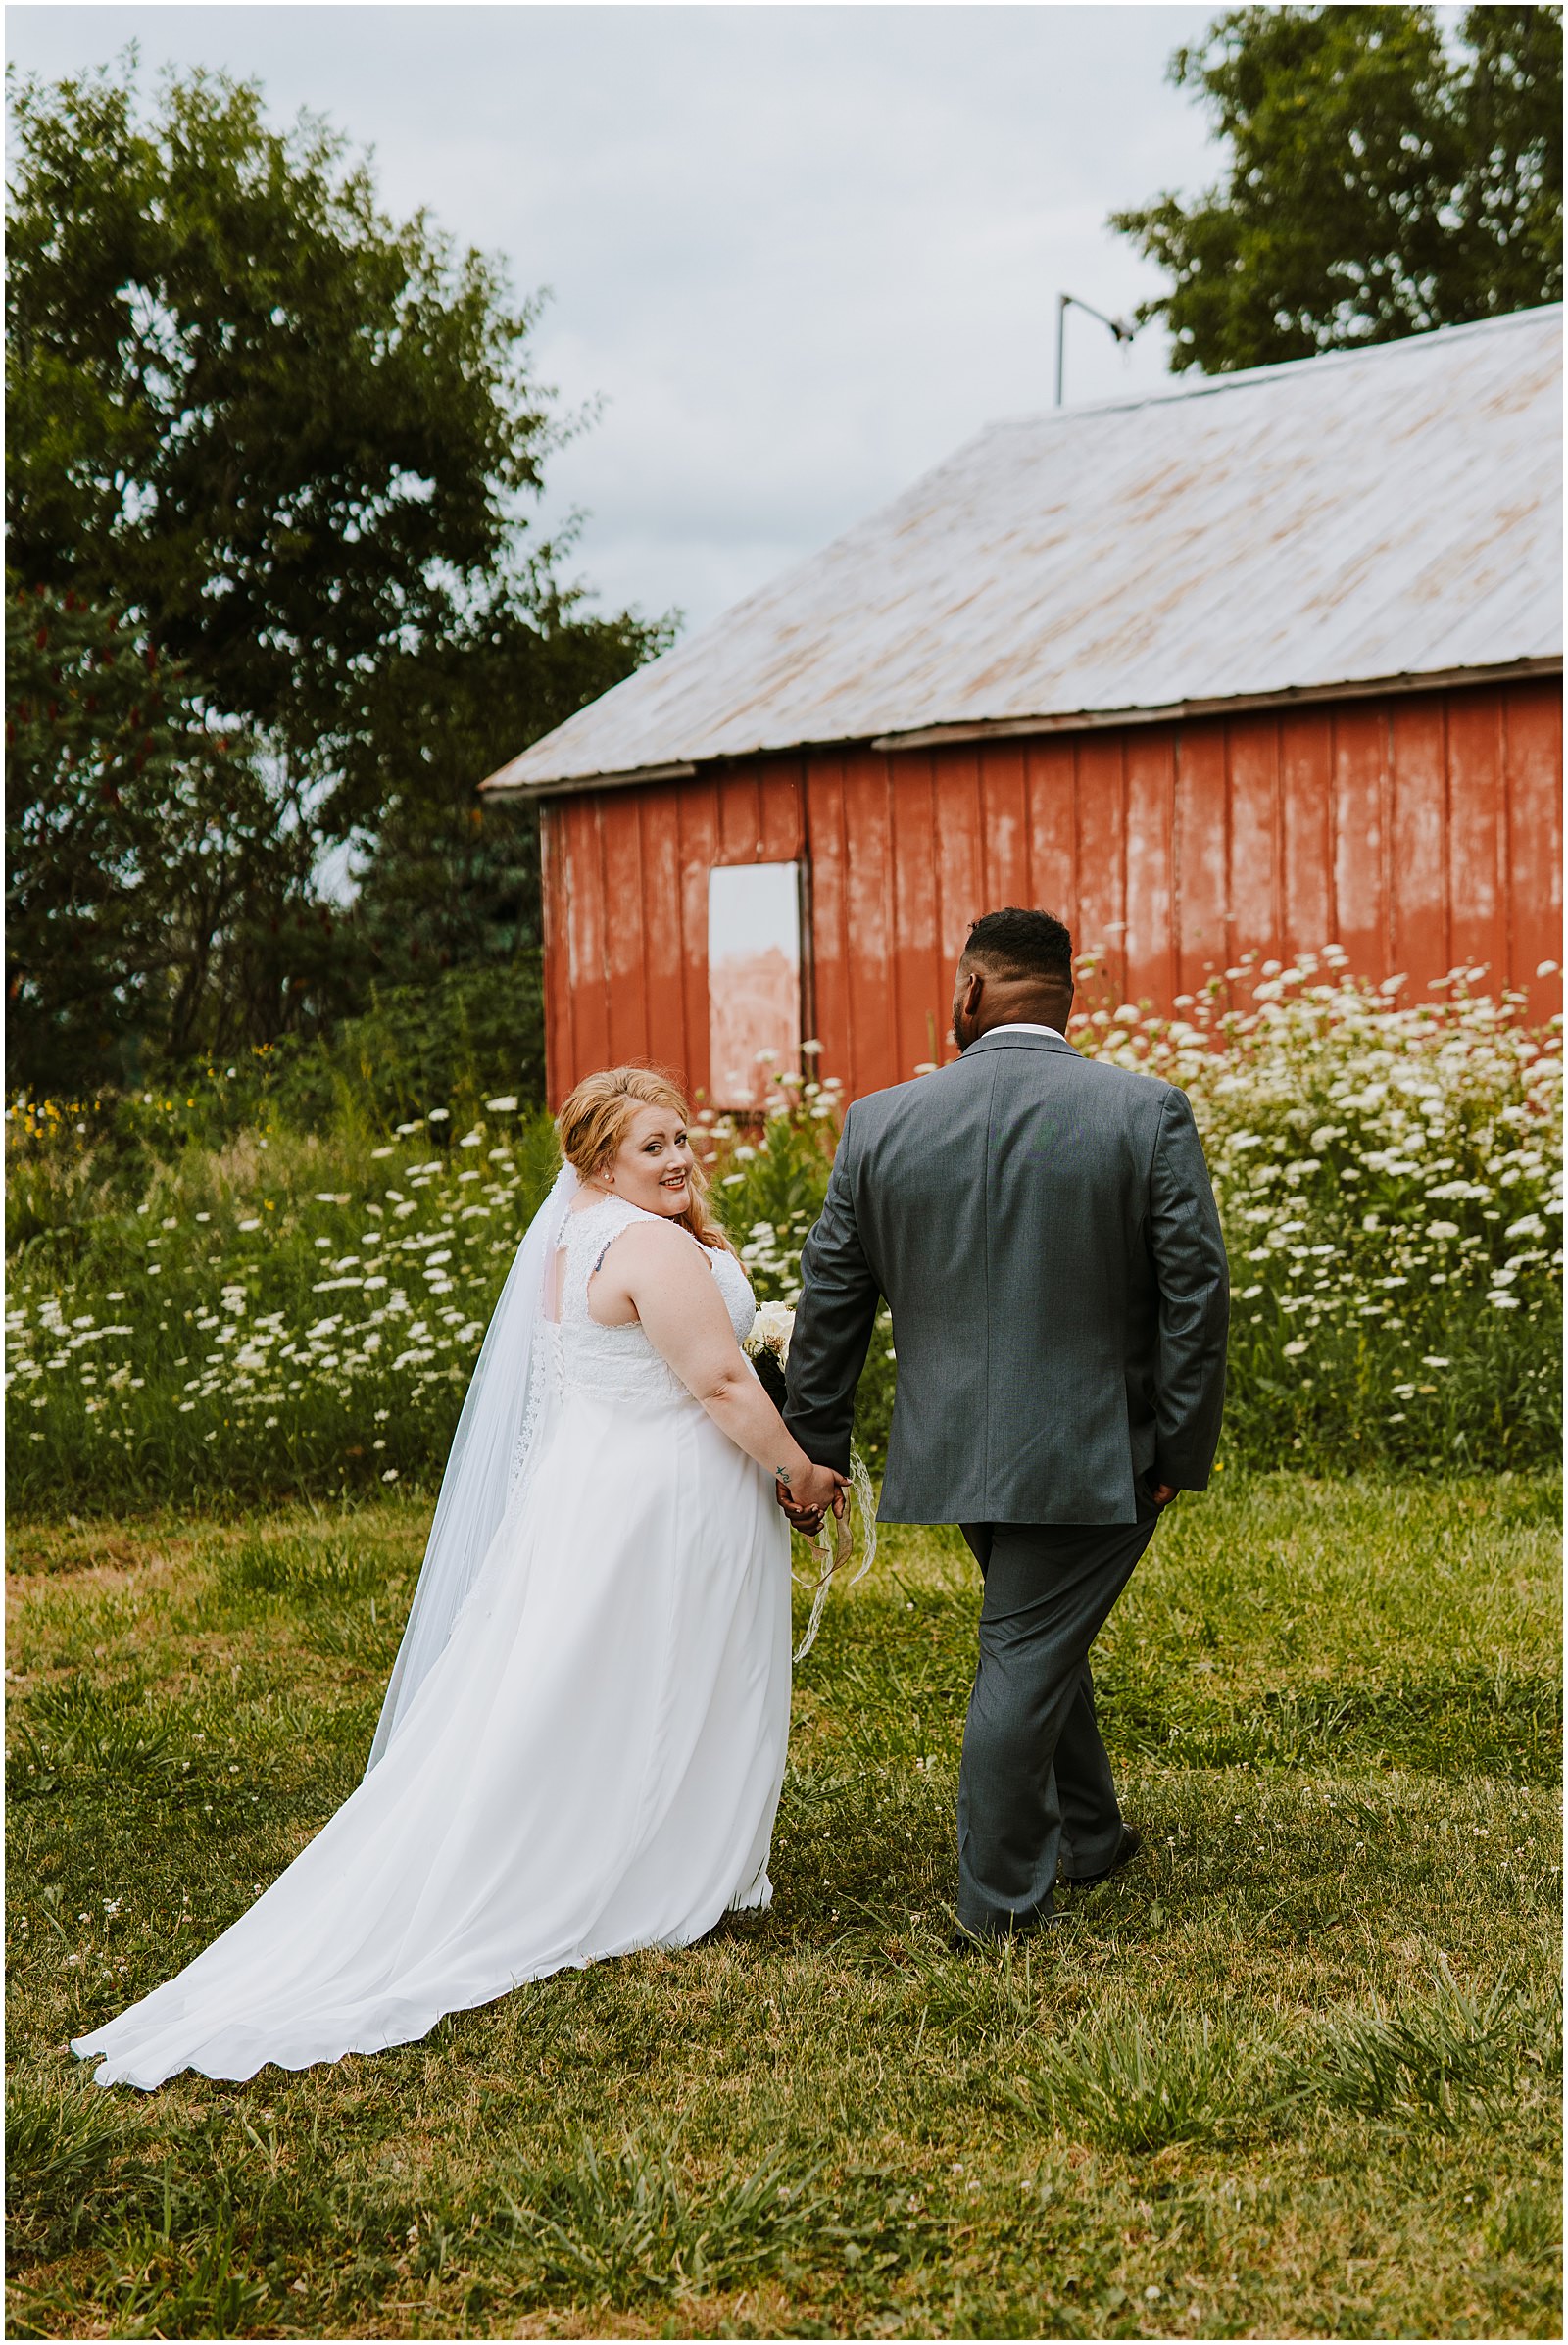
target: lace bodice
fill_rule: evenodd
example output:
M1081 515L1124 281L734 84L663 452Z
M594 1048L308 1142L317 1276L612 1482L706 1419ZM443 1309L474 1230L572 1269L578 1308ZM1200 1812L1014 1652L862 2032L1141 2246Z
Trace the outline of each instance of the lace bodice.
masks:
M651 1343L640 1323L605 1327L593 1319L588 1308L588 1283L613 1240L636 1221L662 1219L617 1197L609 1197L568 1215L562 1234L565 1259L561 1290L559 1337L561 1372L564 1388L586 1387L597 1393L643 1399L688 1401L691 1394ZM749 1335L757 1313L753 1292L740 1264L727 1252L702 1248L715 1278L738 1342Z

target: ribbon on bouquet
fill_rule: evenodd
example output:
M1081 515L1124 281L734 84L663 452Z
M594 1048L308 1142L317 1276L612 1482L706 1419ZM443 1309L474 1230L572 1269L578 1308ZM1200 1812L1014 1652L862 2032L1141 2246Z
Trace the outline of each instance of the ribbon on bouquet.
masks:
M763 1389L782 1414L786 1404L785 1363L795 1316L792 1306L769 1301L758 1310L752 1333L742 1343ZM853 1557L852 1512L847 1504L843 1517L826 1514L818 1531L808 1539L818 1565L808 1627L793 1660L803 1661L816 1639L831 1582ZM853 1586L865 1576L874 1558L877 1540L875 1497L868 1473L859 1453L851 1447L850 1480L861 1525L862 1554L859 1566L846 1585ZM792 1578L801 1585L809 1584L792 1565Z
M818 1573L814 1582L811 1608L806 1632L793 1657L797 1663L806 1658L816 1638L831 1583L851 1559L853 1551L851 1509L847 1504L843 1517L826 1514L817 1533L808 1541L818 1558ZM875 1555L877 1539L875 1498L867 1470L858 1452L851 1448L851 1484L861 1523L862 1550L860 1565L845 1586L852 1587L867 1574ZM792 1578L805 1585L806 1576L792 1571Z

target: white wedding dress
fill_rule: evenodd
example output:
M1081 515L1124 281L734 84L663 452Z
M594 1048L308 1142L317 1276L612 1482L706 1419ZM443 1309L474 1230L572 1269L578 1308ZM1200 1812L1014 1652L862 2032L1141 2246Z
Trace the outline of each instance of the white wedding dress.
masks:
M588 1315L588 1281L612 1242L643 1213L613 1197L558 1221L564 1259L560 1323L538 1329L541 1371L554 1398L525 1482L514 1493L439 1651L359 1788L257 1903L174 1979L73 2047L100 2063L95 2080L149 2089L186 2067L218 2078L246 2079L268 2061L289 2070L419 2039L442 2015L486 2003L522 1981L649 1946L679 1947L702 1937L729 1908L768 1903L767 1856L786 1754L791 1673L789 1538L768 1475L726 1438L653 1348L639 1324L603 1328ZM707 1253L738 1338L750 1332L756 1306L743 1271L728 1253Z

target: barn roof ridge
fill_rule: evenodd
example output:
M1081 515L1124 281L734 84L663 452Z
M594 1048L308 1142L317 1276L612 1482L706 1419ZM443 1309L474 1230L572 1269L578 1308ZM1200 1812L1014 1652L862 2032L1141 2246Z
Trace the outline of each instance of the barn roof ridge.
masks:
M1055 408L1023 410L982 425L965 446L991 432L1074 422L1088 416L1169 404L1265 385L1298 375L1301 369L1404 359L1436 342L1450 343L1480 335L1489 336L1530 325L1547 318L1561 319L1564 305L1560 302L1438 327L1389 340L1328 350L1210 375L1183 374L1165 382Z
M491 776L486 789L533 793L682 777L709 763L863 742L882 749L1214 708L1560 668L1561 304L989 424L894 498L536 742Z

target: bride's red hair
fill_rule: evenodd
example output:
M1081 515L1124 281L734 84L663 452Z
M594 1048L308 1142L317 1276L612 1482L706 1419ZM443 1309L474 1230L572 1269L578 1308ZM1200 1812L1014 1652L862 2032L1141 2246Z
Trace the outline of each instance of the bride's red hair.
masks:
M562 1106L555 1122L564 1155L584 1181L608 1165L617 1152L633 1118L643 1106L662 1107L689 1124L689 1105L672 1078L656 1068L625 1064L590 1075L576 1086ZM713 1220L709 1204L706 1180L700 1165L694 1165L690 1178L692 1205L675 1219L705 1246L715 1250L733 1250Z

